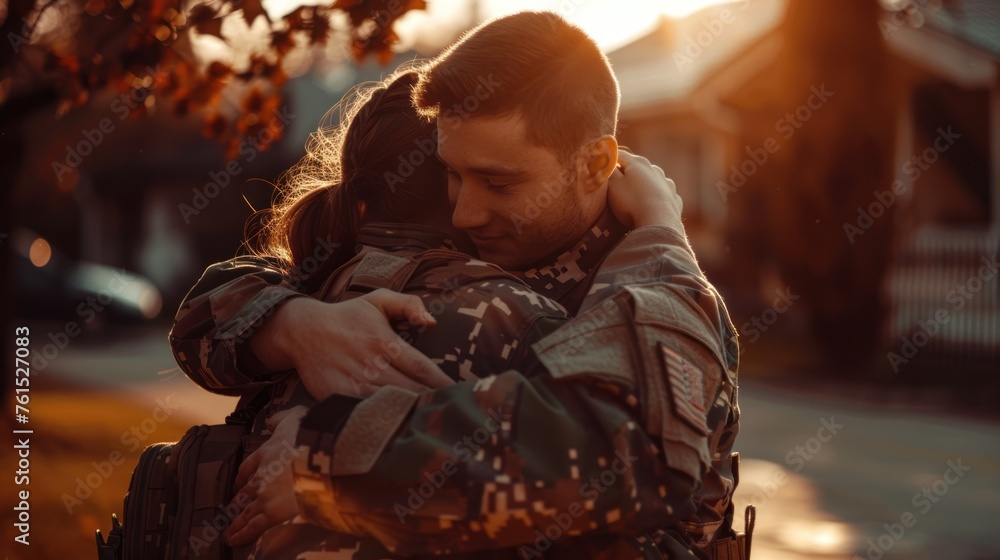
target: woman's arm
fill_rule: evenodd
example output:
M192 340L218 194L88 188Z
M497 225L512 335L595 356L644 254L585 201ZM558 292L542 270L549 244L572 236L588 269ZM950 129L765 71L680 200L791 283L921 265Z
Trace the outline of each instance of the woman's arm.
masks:
M308 297L297 290L295 285L286 279L273 263L258 257L239 257L210 265L185 297L176 314L168 339L178 365L193 381L209 391L226 394L239 394L244 390L273 380L294 366L290 363L283 363L274 356L280 349L269 345L277 343L266 336L253 341L263 343L256 349L248 342L287 300ZM254 350L261 350L269 363L263 363Z

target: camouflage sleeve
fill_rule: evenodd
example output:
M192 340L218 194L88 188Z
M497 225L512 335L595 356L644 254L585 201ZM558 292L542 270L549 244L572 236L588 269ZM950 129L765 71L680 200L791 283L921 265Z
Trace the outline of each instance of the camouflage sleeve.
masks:
M544 374L529 378L512 371L420 395L390 386L348 408L337 402L325 402L313 409L303 421L298 435L294 485L304 519L335 531L374 537L396 555L449 554L517 547L528 557L540 555L562 538L598 531L633 535L638 530L672 523L688 509L695 481L669 474L659 448L632 419L637 398L623 386L599 381L566 383Z
M666 331L672 340L663 349L663 358L668 362L665 392L658 398L671 399L676 418L664 417L660 429L668 458L692 450L711 458L711 468L700 477L701 486L696 493L697 510L680 524L697 545L705 546L732 519L731 499L736 480L731 467L730 457L739 426L739 410L737 397L738 339L721 296L701 272L694 255L683 234L666 227L652 226L632 230L602 263L582 308L594 309L610 296L624 290L634 295L637 315L633 328L635 336L654 345L657 336ZM655 410L655 394L652 390L648 410ZM644 382L652 388L661 383L651 377ZM678 395L691 395L691 399L686 403L678 401ZM657 427L651 424L647 427L654 434Z
M584 311L599 305L628 286L641 286L646 290L667 296L673 315L670 322L677 332L692 337L708 349L726 369L737 372L739 353L737 335L721 296L700 270L694 254L684 235L671 228L659 226L648 226L631 231L609 254L601 264L581 308Z
M297 291L295 285L284 276L274 263L262 258L244 256L211 265L185 297L176 314L168 339L178 365L196 383L207 390L222 394L239 395L245 390L277 378L288 372L268 372L254 355L246 341L268 316L272 315L277 306L290 298L305 295Z

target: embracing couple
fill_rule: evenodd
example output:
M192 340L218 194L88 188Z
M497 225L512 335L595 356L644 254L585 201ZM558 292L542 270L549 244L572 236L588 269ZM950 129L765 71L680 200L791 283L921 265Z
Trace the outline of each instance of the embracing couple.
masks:
M239 557L368 559L425 556L520 558L742 558L744 543L733 534L734 440L738 430L736 335L720 296L700 271L681 224L681 202L671 181L645 159L619 150L615 136L620 93L608 60L588 36L553 13L526 12L486 22L431 61L355 91L341 102L341 126L312 135L305 158L281 177L285 195L272 209L256 255L212 265L184 300L169 338L177 359L188 376L209 391L265 401L254 428L263 443L243 462L234 489L243 507L224 535Z

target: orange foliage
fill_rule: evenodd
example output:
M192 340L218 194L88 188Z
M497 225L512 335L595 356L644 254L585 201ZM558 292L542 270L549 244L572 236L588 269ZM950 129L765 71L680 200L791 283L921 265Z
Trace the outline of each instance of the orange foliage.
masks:
M0 71L14 78L13 94L28 95L32 90L30 81L41 77L45 86L56 89L59 115L89 102L91 93L107 86L128 94L137 89L160 106L170 106L176 116L205 111L203 134L226 144L230 152L249 136L272 138L261 146L262 150L280 136L280 131L260 136L268 113L283 104L279 90L288 78L282 67L285 56L296 46L327 46L332 30L331 19L337 11L348 13L350 53L359 62L371 55L386 64L392 57L391 47L398 39L391 26L408 11L427 7L423 0L337 0L327 5L303 5L274 22L258 0L216 0L192 6L179 0L74 0L79 3L69 15L79 19L78 30L69 37L66 32L34 37L35 24L26 24L16 50L38 52L41 57L20 56ZM191 48L191 34L210 35L229 42L222 30L225 18L240 17L250 27L263 17L270 28L265 41L250 53L247 69L237 72L230 65L217 60L205 66L195 61ZM218 109L222 92L233 81L250 85L241 104L244 114L226 119ZM15 6L14 13L26 13L25 22L37 22L50 3ZM24 66L26 60L40 60L40 68L20 76L14 62ZM132 115L141 119L147 112L142 105ZM14 4L32 0L12 0Z

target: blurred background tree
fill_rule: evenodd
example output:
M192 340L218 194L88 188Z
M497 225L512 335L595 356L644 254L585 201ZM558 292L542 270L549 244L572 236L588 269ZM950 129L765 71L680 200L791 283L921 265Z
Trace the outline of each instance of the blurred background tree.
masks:
M740 144L759 148L774 131L773 123L795 121L795 108L805 104L812 88L833 92L818 111L811 107L807 124L796 121L793 134L760 170L748 178L743 203L729 225L736 255L751 259L754 265L769 261L807 309L812 330L832 370L865 374L868 370L856 367L868 360L880 344L886 308L881 290L890 259L893 229L892 208L854 243L845 234L842 223L855 223L857 207L865 207L873 200L872 189L893 183L896 108L899 94L887 47L878 27L880 8L877 2L827 3L789 2L785 19L777 31L783 45L772 65L732 102L749 118Z
M288 78L283 68L286 55L298 45L321 48L333 41L343 41L356 62L372 57L384 64L394 56L391 47L398 40L392 25L407 12L426 9L425 0L336 0L327 4L293 6L287 14L274 20L258 0L217 0L206 2L169 0L12 0L0 3L0 36L6 44L0 51L0 175L7 187L0 190L0 220L5 234L11 231L17 178L22 174L26 145L25 123L35 115L49 111L60 117L87 105L97 94L119 91L130 119L142 119L156 112L203 119L203 135L223 143L230 160L247 137L262 152L282 136L283 128L273 128L263 135L270 113L283 105L282 87ZM234 54L227 63L197 51L204 36L213 36L227 46L242 38L239 48L217 49L221 54ZM224 90L233 85L242 101L229 108L222 103ZM12 268L8 261L0 278L0 293L10 293ZM237 32L223 34L223 23ZM246 37L256 38L256 44L246 45ZM53 169L60 180L64 169Z

